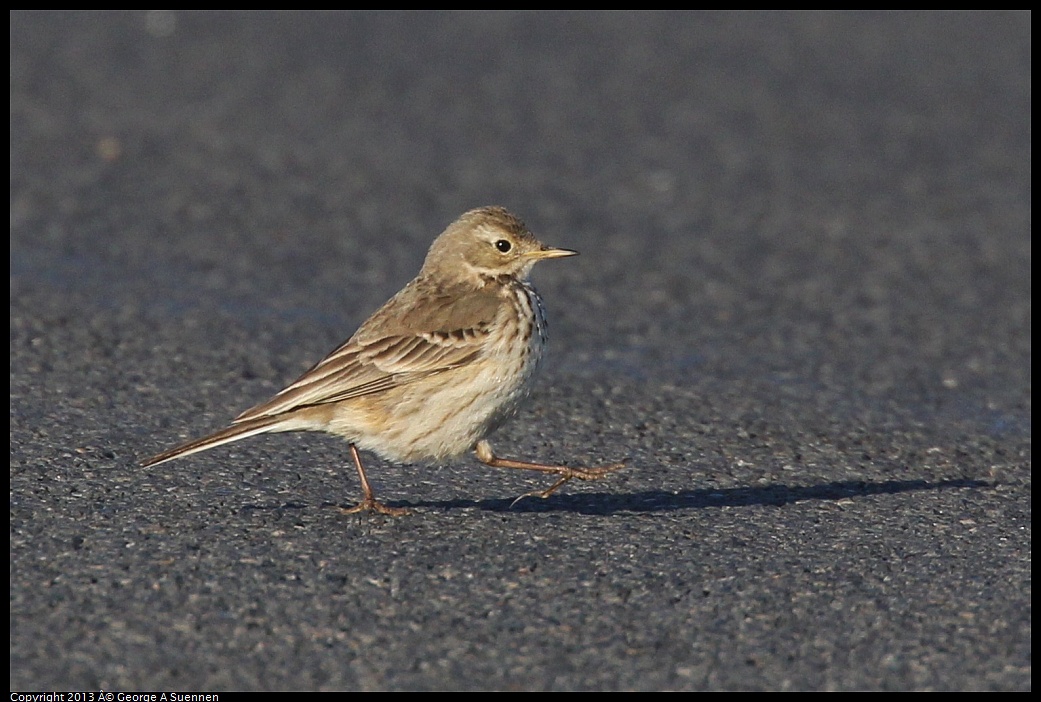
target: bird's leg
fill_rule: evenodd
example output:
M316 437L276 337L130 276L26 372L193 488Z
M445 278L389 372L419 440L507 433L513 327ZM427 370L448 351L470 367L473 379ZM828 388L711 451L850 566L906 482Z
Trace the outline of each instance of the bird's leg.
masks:
M352 508L340 508L341 512L348 514L366 511L372 511L391 516L403 516L411 513L408 509L390 507L379 502L375 498L373 491L365 473L358 450L354 443L350 443L350 450L358 472L364 496L362 501Z
M551 473L560 477L548 490L534 491L520 496L514 502L529 496L536 496L547 498L566 483L573 479L586 480L599 480L623 468L625 463L617 463L599 467L583 468L577 468L560 465L551 465L500 458L496 456L489 442L485 440L480 440L475 447L475 454L478 460L488 466L497 467L539 471L545 473Z

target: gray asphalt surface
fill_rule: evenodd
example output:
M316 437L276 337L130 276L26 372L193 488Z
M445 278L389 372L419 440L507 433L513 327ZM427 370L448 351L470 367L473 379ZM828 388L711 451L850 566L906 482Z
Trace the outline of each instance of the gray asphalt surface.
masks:
M21 690L521 689L526 690L1029 690L1031 686L1031 18L1029 14L602 14L11 13L11 464L11 688ZM469 457L441 466L372 466L380 496L417 512L401 520L337 512L359 495L345 443L325 436L265 436L144 471L139 459L215 428L275 392L334 347L417 271L430 241L461 211L484 204L508 205L547 243L581 250L580 258L542 264L534 275L550 314L550 355L533 399L495 438L502 455L578 464L628 458L627 470L602 483L574 484L547 500L512 500L548 479L482 467Z

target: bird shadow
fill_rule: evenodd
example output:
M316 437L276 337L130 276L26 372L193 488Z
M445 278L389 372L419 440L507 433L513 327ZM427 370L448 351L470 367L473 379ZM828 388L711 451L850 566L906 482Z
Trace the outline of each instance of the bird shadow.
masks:
M591 515L609 515L619 513L656 513L698 509L743 506L781 506L805 500L834 501L884 494L991 487L992 483L983 480L963 478L936 481L918 480L891 480L878 482L856 481L839 481L807 486L793 486L778 484L753 487L692 489L671 491L654 490L626 493L607 492L557 493L546 499L533 496L486 499L412 500L386 501L388 506L410 509L437 509L441 510L472 509L501 513L545 513L566 512ZM280 503L276 504L247 504L242 507L247 511L278 511L307 509L307 503ZM321 507L348 507L352 506L326 502Z
M989 487L989 482L971 479L936 480L891 480L879 482L843 481L806 486L773 485L719 489L697 489L672 491L656 490L628 493L611 493L607 492L556 494L546 499L536 497L473 500L463 499L421 501L401 501L394 506L410 508L433 508L447 510L463 508L505 513L529 513L568 512L593 515L609 515L619 513L655 513L681 510L760 505L781 506L805 500L832 501L883 494Z

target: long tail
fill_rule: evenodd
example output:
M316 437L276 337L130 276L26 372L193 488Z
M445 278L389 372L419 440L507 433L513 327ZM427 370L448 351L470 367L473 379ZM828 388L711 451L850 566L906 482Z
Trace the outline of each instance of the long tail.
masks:
M293 421L291 416L283 415L258 418L237 423L209 435L190 441L158 454L142 462L142 467L154 466L176 458L189 455L263 433L272 432L290 431L309 428Z

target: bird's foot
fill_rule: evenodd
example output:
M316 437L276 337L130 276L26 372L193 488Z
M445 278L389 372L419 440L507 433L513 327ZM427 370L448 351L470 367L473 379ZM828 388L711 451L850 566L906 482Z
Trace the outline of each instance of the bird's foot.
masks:
M369 511L396 517L412 514L412 511L404 508L397 508L386 505L377 501L374 498L368 497L353 507L349 508L339 507L339 511L344 514L351 514Z

